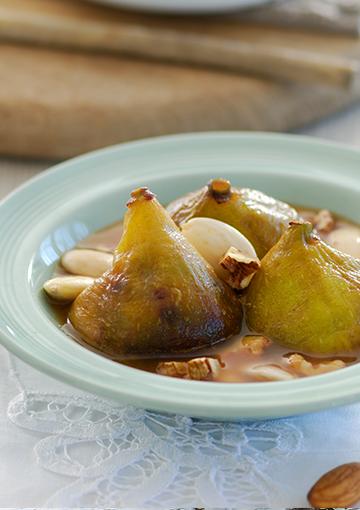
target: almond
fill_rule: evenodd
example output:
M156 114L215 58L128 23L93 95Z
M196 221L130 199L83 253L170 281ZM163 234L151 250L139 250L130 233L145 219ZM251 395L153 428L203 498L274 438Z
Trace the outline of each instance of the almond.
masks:
M94 282L94 278L82 276L60 276L49 280L44 283L43 288L47 295L55 301L61 303L69 303L75 300L78 295L86 288Z
M228 278L228 272L224 270L220 264L220 260L224 255L228 249L232 246L248 257L256 257L255 249L247 238L232 226L218 220L212 218L196 217L181 225L181 229L183 234L187 239L214 269L218 276L222 279Z
M325 474L317 481L308 494L308 499L313 508L327 508L332 507L343 508L352 506L360 500L360 463L355 462L341 465L337 467Z
M113 260L113 254L89 249L75 249L64 253L61 259L61 265L67 272L71 274L97 278L111 268Z
M259 381L284 381L291 380L296 378L296 376L290 373L278 366L271 364L266 365L260 365L254 366L248 369L247 374L253 378Z

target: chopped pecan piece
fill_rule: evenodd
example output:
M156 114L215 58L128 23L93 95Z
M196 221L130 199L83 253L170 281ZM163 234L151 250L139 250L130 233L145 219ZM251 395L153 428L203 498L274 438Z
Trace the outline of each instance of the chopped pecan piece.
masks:
M264 336L258 335L247 335L241 339L241 341L238 346L238 350L247 350L253 354L257 356L263 354L264 350L272 344L272 341L268 338Z
M203 380L216 376L221 366L221 365L218 359L206 357L196 358L189 361L174 361L160 362L156 368L156 372L161 375L186 379L199 380Z
M314 227L321 233L328 233L332 231L334 229L335 225L335 220L329 210L323 209L318 212L315 216L313 221L314 223Z
M317 375L333 371L342 368L346 366L345 362L341 360L325 360L315 364L305 359L302 355L298 354L293 354L288 357L288 361L292 369L298 374L304 376L310 376Z
M220 261L220 265L229 273L229 275L226 281L233 288L238 290L245 289L249 284L255 273L260 267L260 261L255 257L249 257L245 255L240 251L233 247L231 247Z

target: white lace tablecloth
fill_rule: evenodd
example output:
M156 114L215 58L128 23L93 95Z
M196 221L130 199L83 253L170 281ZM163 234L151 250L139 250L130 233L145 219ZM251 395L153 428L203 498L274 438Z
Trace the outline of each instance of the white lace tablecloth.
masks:
M76 390L39 373L12 357L0 346L0 507L24 508L63 507L107 508L142 507L146 508L235 507L247 510L256 508L307 507L306 493L315 480L326 471L341 463L360 460L360 404L305 416L266 422L215 423L178 416L167 416L122 406ZM307 131L312 134L360 145L360 107ZM4 195L23 180L47 166L42 164L0 160L0 195Z
M1 506L77 507L139 507L150 508L199 507L237 507L243 509L307 506L306 493L316 478L330 468L344 462L360 461L360 405L294 418L263 422L215 423L178 416L168 416L119 405L73 389L42 375L13 357L1 352L0 366L3 382L1 386L0 443Z
M360 405L294 418L263 422L220 423L196 420L181 416L164 415L122 406L73 389L44 376L16 359L1 352L1 370L6 382L1 386L0 451L1 506L72 507L133 507L156 508L191 507L237 507L243 509L286 507L307 507L306 494L312 484L323 472L341 463L360 460Z

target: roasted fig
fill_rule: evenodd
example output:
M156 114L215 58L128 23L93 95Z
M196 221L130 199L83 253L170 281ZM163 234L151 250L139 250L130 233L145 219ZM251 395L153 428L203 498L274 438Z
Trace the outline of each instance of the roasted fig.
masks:
M314 232L310 223L293 222L278 242L261 261L261 267L253 278L245 294L246 318L248 326L259 334L263 334L294 350L320 354L329 354L345 352L360 346L360 260L338 251L320 239Z
M242 310L239 298L230 288L217 277L213 269L187 241L166 211L147 188L140 188L132 192L125 218L123 235L115 252L113 267L77 297L70 311L70 321L86 343L116 360L125 356L144 355L149 356L162 353L179 353L207 347L240 331L242 319Z
M188 194L170 203L167 208L176 224L181 225L194 217L207 217L219 220L233 226L245 236L253 245L259 258L263 257L267 252L279 239L281 235L287 227L290 221L298 219L298 213L288 205L266 195L259 191L245 188L238 188L232 187L229 181L222 179L211 180L207 186L197 191Z

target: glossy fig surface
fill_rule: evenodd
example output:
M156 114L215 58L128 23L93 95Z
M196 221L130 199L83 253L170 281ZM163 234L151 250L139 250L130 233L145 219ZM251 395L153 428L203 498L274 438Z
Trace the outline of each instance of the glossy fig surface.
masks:
M195 217L207 217L222 221L232 226L242 233L253 245L259 258L262 258L279 239L281 235L286 229L290 221L298 219L298 215L295 209L286 204L266 195L262 192L246 188L238 188L231 186L229 181L222 179L213 179L208 185L197 191L188 194L170 203L167 208L176 224L180 225Z
M360 260L338 251L320 239L313 231L310 223L293 222L278 242L261 261L261 267L252 280L246 292L245 299L246 318L248 326L259 334L263 334L294 350L318 354L328 354L346 352L360 346Z
M184 237L167 212L147 188L139 188L132 193L124 223L124 232L115 253L113 267L78 296L70 311L70 322L89 345L115 359L128 355L150 356L156 354L185 352L209 346L238 332L241 328L242 312L240 300L230 288L218 278L212 268Z

